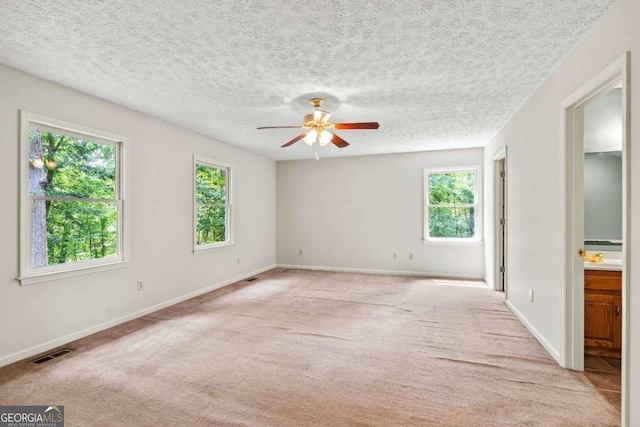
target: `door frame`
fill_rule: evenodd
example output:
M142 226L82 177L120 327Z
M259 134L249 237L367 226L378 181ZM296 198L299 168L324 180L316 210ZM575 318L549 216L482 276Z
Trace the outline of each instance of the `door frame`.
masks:
M629 307L629 259L628 242L630 242L629 227L630 211L629 161L630 137L630 72L630 53L626 52L562 102L561 123L561 140L563 144L563 152L562 167L565 175L564 192L564 260L565 282L562 291L562 306L564 313L564 348L562 366L569 369L581 371L584 369L584 262L578 255L578 250L584 247L584 147L583 142L584 106L596 97L621 84L623 101L622 158L622 188L623 196L622 219L623 241L622 266L622 425L627 425L629 418L629 357L630 342Z
M508 299L507 280L507 235L506 231L507 223L507 145L498 150L493 157L494 165L494 248L494 291L505 291L505 299ZM501 170L500 162L504 160L505 184L503 189L501 183L502 178L500 175ZM504 226L505 230L503 235L502 231L502 224L500 224L502 205L503 201L505 207L504 216L505 222ZM503 257L505 270L504 273L500 272ZM504 274L504 286L501 285L501 273Z

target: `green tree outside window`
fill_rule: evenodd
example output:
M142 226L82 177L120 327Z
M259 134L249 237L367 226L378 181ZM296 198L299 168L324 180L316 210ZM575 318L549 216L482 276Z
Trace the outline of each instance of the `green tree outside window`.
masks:
M229 168L196 161L195 172L195 198L196 220L196 245L205 245L229 242L230 238L229 227L229 212L230 208L229 199Z
M476 237L477 204L476 199L476 170L464 170L460 171L442 172L437 171L429 172L427 176L427 196L428 238L457 239L471 239Z
M29 202L31 206L32 241L32 267L41 267L116 256L118 252L118 208L116 170L117 149L115 145L103 144L87 139L36 129L29 129Z

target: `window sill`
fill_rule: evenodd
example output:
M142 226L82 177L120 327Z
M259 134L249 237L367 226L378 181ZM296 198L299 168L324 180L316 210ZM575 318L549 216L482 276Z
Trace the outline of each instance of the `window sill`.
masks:
M231 247L235 245L234 244L233 242L229 242L231 243L223 243L211 246L201 247L203 248L197 248L192 250L193 254L196 255L218 250Z
M463 246L479 246L483 244L483 240L469 240L447 239L423 239L423 244L428 245L440 245Z
M70 269L57 271L33 274L17 278L20 282L21 286L53 281L88 274L111 270L114 269L129 267L129 261L116 261L106 264L96 265Z

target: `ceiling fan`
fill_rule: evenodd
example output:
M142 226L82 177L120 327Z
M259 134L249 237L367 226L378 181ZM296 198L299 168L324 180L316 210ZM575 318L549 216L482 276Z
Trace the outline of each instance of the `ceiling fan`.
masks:
M321 98L312 98L310 101L314 107L314 112L304 116L304 121L302 126L285 126L259 127L256 129L272 129L287 128L304 129L308 130L281 146L287 147L302 139L306 143L310 146L317 142L318 146L325 146L330 142L342 149L350 144L330 130L349 130L372 129L378 129L380 125L376 122L346 123L332 123L330 120L331 114L319 108L323 101Z

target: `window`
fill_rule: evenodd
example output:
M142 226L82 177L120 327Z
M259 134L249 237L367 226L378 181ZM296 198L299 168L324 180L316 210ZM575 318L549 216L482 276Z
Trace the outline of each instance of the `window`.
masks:
M478 197L478 173L479 167L470 167L468 168L444 169L425 169L424 174L425 202L426 206L424 224L424 241L447 241L452 242L477 241L481 239L480 230Z
M195 184L194 195L194 251L233 245L232 222L231 177L232 169L231 165L197 156L194 156L194 163Z
M122 265L126 262L124 235L125 214L124 207L124 186L122 181L124 138L22 111L21 122L22 181L21 187L21 284L28 284Z

